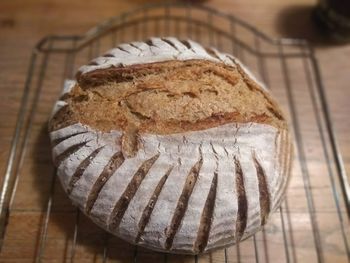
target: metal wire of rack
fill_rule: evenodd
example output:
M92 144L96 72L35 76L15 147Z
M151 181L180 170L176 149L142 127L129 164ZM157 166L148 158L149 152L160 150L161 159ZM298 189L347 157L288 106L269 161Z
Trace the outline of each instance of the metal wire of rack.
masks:
M11 259L24 252L25 258L39 262L51 261L102 262L112 261L123 262L302 262L338 262L350 260L349 239L350 191L341 156L336 143L319 70L313 49L304 40L284 39L273 40L244 21L204 6L166 3L146 6L110 19L81 36L48 36L38 43L32 54L25 88L0 198L0 230L2 234L0 258ZM271 216L269 223L256 235L234 246L197 257L180 256L157 253L126 244L95 226L71 204L60 187L50 160L50 152L46 131L47 120L53 104L61 90L64 79L73 78L77 67L119 43L146 39L152 36L175 36L182 39L188 38L233 54L250 67L267 85L283 106L291 122L296 148L293 174L288 193L279 210ZM31 230L22 227L17 223L23 218L30 221ZM19 230L24 237L19 239L15 237Z

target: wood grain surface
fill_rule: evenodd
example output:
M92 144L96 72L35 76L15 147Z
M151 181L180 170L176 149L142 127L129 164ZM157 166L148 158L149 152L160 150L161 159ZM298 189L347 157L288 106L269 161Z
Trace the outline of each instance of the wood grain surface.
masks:
M0 159L0 184L5 173L8 157L28 68L32 49L41 38L47 35L60 35L82 34L97 24L111 17L151 1L135 0L124 1L118 0L85 1L77 0L1 0L0 5ZM311 12L316 2L309 0L284 1L272 0L261 1L247 0L208 0L206 5L241 18L272 37L299 37L306 38L315 46L338 143L344 160L346 172L350 173L350 117L350 106L348 101L350 96L350 45L333 45L318 32L311 20ZM21 177L13 203L3 248L0 254L0 262L32 262L36 255L40 236L40 227L45 219L43 211L46 207L52 181L50 176L36 176L40 174L51 175L52 171L50 151L48 145L46 130L43 126L55 97L48 93L47 97L42 97L43 102L39 108L24 162ZM80 228L85 230L78 237L78 244L72 258L72 241L76 216L76 211L62 191L59 184L55 184L53 213L43 257L45 262L69 262L73 257L75 262L102 262L103 247L106 241L104 232L82 215L79 217ZM291 247L296 246L295 253L292 257L295 262L314 262L317 256L314 247L309 246L312 242L312 230L301 177L293 177L288 197L283 207L289 207L294 216L288 222L288 214L281 213L286 219L285 223L292 222L287 235ZM338 232L333 231L338 223L332 196L325 189L325 180L314 177L311 182L315 190L314 195L318 216L318 223L324 234L325 258L327 262L347 262ZM266 253L259 255L260 262L281 262L285 261L281 215L277 212L265 230L257 235L257 246ZM111 262L129 262L134 252L131 246L114 238L109 238L107 245ZM311 139L317 132L316 124L303 91L297 91L296 95L302 106L298 109L303 115L303 135ZM310 169L315 173L322 173L325 169L324 159L320 157L322 148L317 137L311 147L307 147L307 158ZM254 246L252 242L243 242L241 246L241 262L255 262ZM224 254L219 251L201 258L199 262L224 262ZM162 255L142 250L138 253L145 255L146 262L162 262ZM43 84L50 86L62 69L48 68L51 77ZM193 258L169 256L168 262L192 262ZM237 262L237 249L230 249L230 262ZM275 86L284 81L277 74L270 77ZM344 222L349 237L349 221L345 215ZM280 70L278 65L271 61L270 68ZM301 65L291 62L289 67L298 69ZM294 74L292 83L298 84L298 75ZM300 174L301 167L296 167L293 173ZM264 247L264 240L268 240L269 248ZM283 104L283 94L277 94L281 99Z

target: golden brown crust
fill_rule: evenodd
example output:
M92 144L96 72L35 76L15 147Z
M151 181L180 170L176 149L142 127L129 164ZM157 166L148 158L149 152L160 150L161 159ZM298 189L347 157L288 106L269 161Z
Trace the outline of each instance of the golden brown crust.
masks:
M167 134L206 129L233 122L243 123L250 122L264 123L280 128L286 128L286 123L280 110L269 94L250 78L239 66L233 67L220 63L203 60L195 60L179 61L175 60L115 68L100 69L81 75L77 75L78 83L71 91L62 98L68 104L55 114L50 123L50 129L55 130L76 122L80 122L102 131L119 130L146 133Z

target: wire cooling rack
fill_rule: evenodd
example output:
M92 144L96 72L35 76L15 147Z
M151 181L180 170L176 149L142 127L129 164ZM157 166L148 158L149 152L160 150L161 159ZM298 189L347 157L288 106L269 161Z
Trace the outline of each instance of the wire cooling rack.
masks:
M33 51L22 101L0 198L1 262L176 262L349 262L349 231L350 191L340 154L335 140L319 70L313 50L305 41L288 39L273 40L245 22L207 7L166 3L143 7L110 19L81 36L49 36L40 41ZM182 39L192 39L201 43L233 54L250 67L259 78L264 81L281 104L290 120L295 142L294 168L287 195L279 210L271 216L268 224L256 235L234 246L197 257L161 254L130 245L108 234L93 224L70 203L57 180L52 164L47 129L47 122L53 104L61 91L64 79L73 78L77 67L85 63L119 43L146 39L152 36L175 36Z

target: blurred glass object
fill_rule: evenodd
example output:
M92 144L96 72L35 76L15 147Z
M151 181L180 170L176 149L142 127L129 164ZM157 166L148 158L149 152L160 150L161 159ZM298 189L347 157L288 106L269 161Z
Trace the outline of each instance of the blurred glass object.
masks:
M318 24L323 30L325 30L330 37L339 42L350 42L350 0L319 0L319 3L315 10L315 17Z

